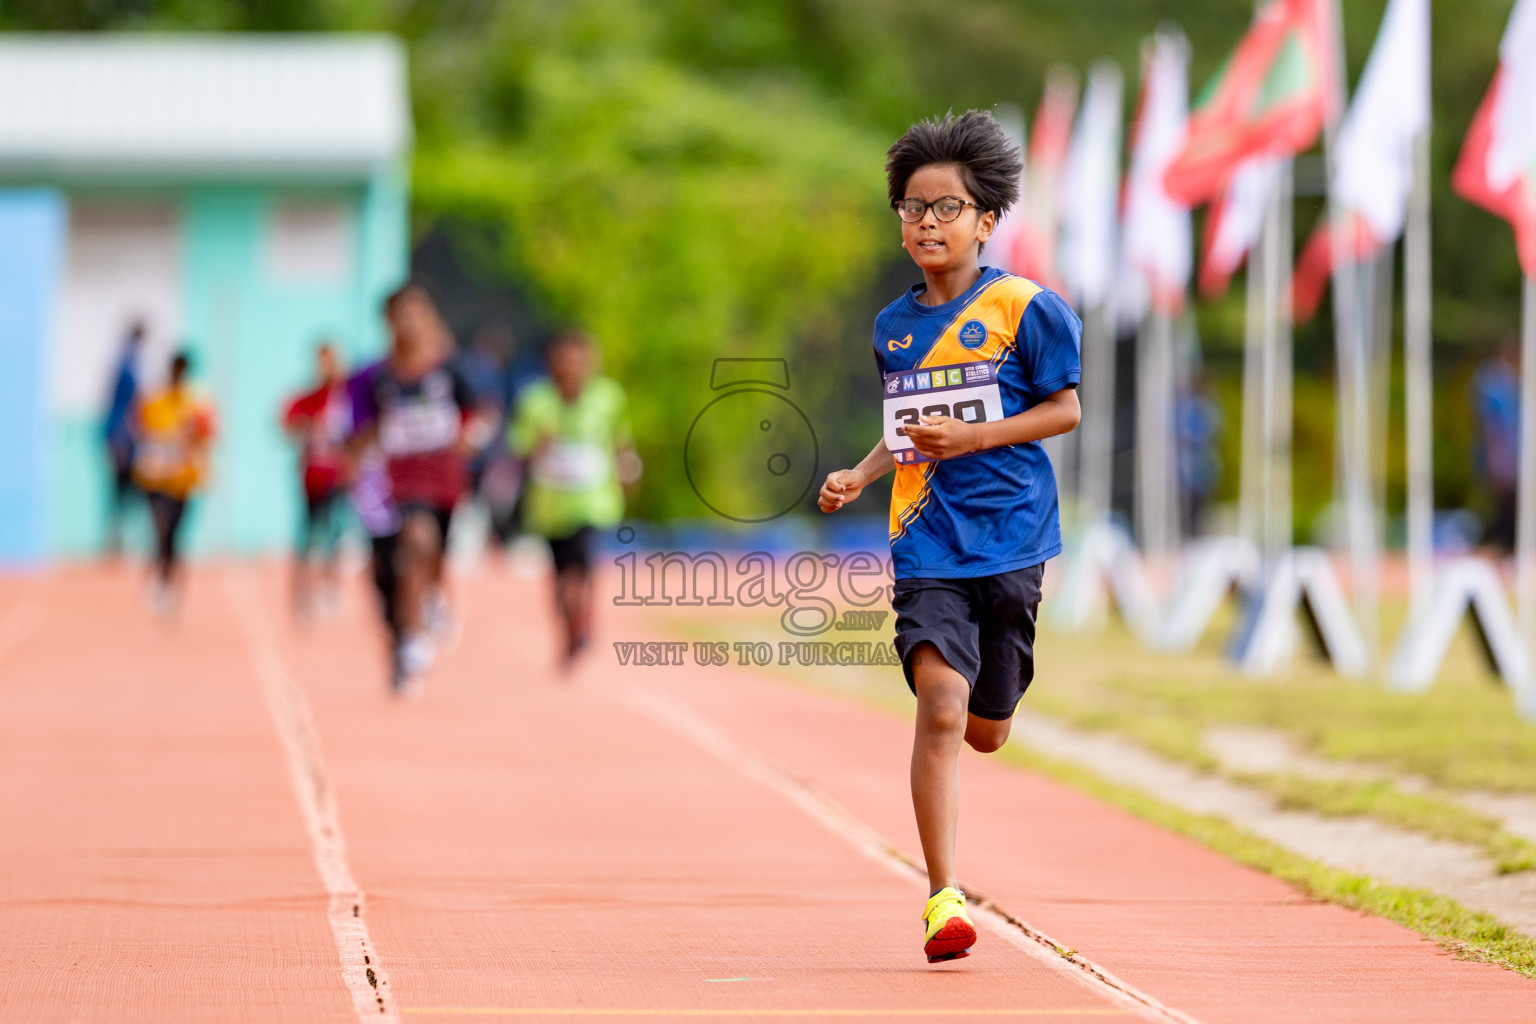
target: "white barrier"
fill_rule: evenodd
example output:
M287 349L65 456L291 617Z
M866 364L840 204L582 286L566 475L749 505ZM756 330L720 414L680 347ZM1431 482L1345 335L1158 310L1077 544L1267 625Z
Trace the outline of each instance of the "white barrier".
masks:
M1237 661L1245 673L1256 676L1272 673L1293 654L1296 643L1296 610L1304 610L1314 638L1340 675L1361 676L1369 669L1368 651L1350 612L1342 589L1327 553L1317 548L1296 548L1282 553L1269 571L1255 609L1237 648Z
M1257 594L1234 643L1234 658L1245 675L1271 675L1294 655L1298 639L1296 611L1302 611L1310 635L1341 676L1359 677L1371 670L1371 660L1328 552L1313 547L1286 550L1266 573L1257 547L1240 537L1211 538L1192 545L1183 559L1167 599L1159 595L1130 536L1119 527L1106 523L1087 528L1065 553L1062 583L1049 607L1052 620L1063 629L1080 631L1101 625L1111 603L1147 648L1181 654L1195 647L1225 600L1235 592ZM1512 691L1521 717L1536 720L1536 664L1520 635L1497 569L1484 559L1461 558L1438 570L1433 595L1405 625L1385 670L1390 687L1401 692L1421 693L1433 684L1464 615L1470 611L1483 650L1492 668Z
M1156 647L1158 639L1156 597L1140 557L1129 535L1121 528L1109 523L1098 523L1085 528L1066 554L1063 579L1052 606L1052 620L1064 630L1079 631L1101 624L1111 597L1121 616L1144 643Z
M1523 718L1536 719L1536 679L1532 673L1531 659L1506 599L1504 587L1495 567L1484 559L1462 558L1445 565L1436 575L1432 595L1408 621L1393 652L1388 668L1388 685L1401 692L1420 693L1428 689L1436 679L1453 638L1465 615L1470 612L1483 651L1491 666L1515 695L1517 707Z
M1203 540L1191 546L1182 563L1172 594L1172 603L1159 631L1161 649L1172 652L1188 652L1199 642L1224 601L1236 591L1256 589L1261 577L1261 556L1255 544L1241 538L1222 537Z

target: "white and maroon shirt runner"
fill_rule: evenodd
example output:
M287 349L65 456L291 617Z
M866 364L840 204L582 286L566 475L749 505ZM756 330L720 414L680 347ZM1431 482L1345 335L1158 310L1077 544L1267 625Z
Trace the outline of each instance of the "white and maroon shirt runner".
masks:
M474 394L465 379L450 365L440 366L414 382L397 377L384 361L354 379L353 398L356 427L377 424L377 442L387 466L396 505L417 505L437 509L452 509L465 489L467 470L457 446L463 425L475 410Z

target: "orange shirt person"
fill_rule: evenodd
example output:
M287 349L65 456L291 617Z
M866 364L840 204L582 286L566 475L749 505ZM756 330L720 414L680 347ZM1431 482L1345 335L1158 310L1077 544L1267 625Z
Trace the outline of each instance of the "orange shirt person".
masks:
M181 351L171 361L169 381L165 388L151 396L138 410L140 440L133 470L136 482L145 495L151 511L156 537L155 573L152 594L156 608L164 613L174 610L180 588L181 574L180 540L187 504L206 479L209 451L216 427L213 407L187 380L190 368L190 356Z

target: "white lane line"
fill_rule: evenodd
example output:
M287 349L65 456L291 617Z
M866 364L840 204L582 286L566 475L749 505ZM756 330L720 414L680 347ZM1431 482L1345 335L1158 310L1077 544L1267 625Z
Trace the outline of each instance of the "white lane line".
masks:
M731 737L728 733L680 699L647 686L627 683L613 689L631 708L689 740L754 781L786 798L865 856L903 878L926 886L926 872L917 862L819 788ZM972 915L990 930L1051 970L1149 1021L1165 1024L1200 1024L1195 1018L1168 1006L1000 908L989 899L978 899Z
M366 901L350 870L332 787L321 754L319 740L305 695L279 656L274 632L250 577L244 574L237 580L231 576L224 577L225 588L245 637L268 708L285 753L292 785L309 833L315 864L329 897L328 916L340 960L343 978L360 1021L398 1023L400 1018L391 998L389 982L367 930L365 915Z

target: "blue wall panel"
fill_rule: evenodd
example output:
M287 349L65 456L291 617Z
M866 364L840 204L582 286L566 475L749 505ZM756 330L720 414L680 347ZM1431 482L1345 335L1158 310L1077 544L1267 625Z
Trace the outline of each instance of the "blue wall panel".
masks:
M45 355L52 329L59 292L67 218L63 196L51 190L0 190L0 369L0 498L0 565L22 565L40 562L47 553L48 481L45 453L47 442Z

